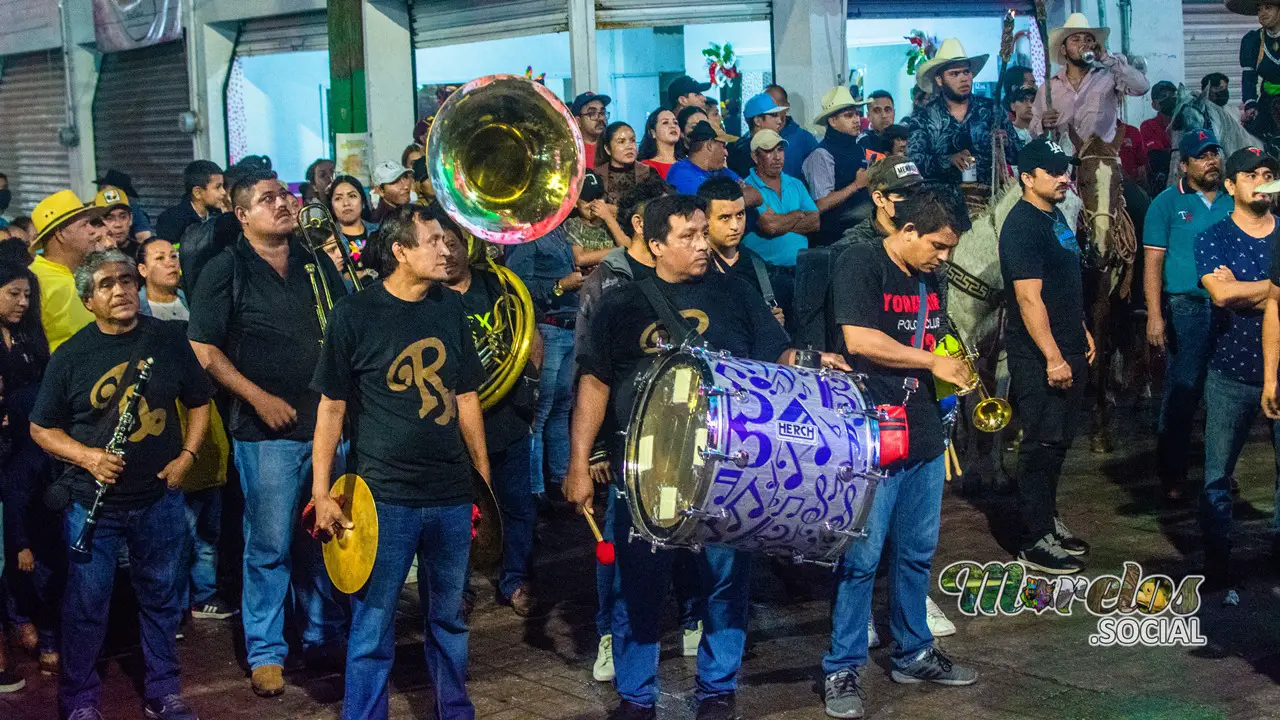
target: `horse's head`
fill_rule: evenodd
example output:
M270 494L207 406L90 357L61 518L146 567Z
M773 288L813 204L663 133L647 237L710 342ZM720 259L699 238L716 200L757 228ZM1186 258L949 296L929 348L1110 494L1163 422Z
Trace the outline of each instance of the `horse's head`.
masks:
M1119 126L1114 140L1108 143L1097 136L1091 136L1086 140L1081 140L1072 128L1070 136L1080 162L1076 177L1077 188L1084 205L1085 223L1082 229L1086 231L1099 258L1105 260L1110 257L1113 235L1116 228L1116 218L1122 207L1122 175L1119 152L1124 140L1124 128Z

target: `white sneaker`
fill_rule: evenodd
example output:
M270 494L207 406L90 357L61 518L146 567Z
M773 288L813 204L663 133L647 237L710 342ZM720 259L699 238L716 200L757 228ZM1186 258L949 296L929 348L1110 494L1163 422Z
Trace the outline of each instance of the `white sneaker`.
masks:
M703 626L700 620L694 629L687 629L683 631L683 646L682 653L684 657L696 657L698 654L698 649L702 639L703 633Z
M614 680L615 672L612 651L612 637L610 633L600 637L598 648L597 657L593 667L593 678L600 682L608 682Z
M868 618L868 648L871 649L877 648L881 646L881 641L875 626L873 616Z
M931 633L935 637L944 637L952 635L956 633L956 627L953 622L948 619L940 608L931 598L926 597L926 613L927 625Z

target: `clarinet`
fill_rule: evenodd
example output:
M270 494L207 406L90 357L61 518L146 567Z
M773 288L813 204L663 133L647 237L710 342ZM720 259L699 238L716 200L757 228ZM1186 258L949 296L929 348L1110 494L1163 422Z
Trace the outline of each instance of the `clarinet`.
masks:
M104 448L106 452L123 458L128 437L137 422L137 408L150 376L154 359L148 356L140 363L135 380L126 391L126 399L111 438ZM96 490L94 499L78 537L71 547L72 552L86 555L92 553L93 539L105 494L110 486L95 478Z

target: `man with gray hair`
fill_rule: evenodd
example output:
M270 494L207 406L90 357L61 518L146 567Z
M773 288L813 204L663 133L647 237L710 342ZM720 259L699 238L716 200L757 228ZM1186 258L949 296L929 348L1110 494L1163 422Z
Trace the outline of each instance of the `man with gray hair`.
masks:
M101 720L98 711L102 683L95 668L105 635L117 559L127 547L133 587L137 597L145 670L144 683L145 717L155 720L195 720L196 714L180 696L176 637L182 613L175 587L180 572L186 529L185 505L178 489L196 457L208 426L212 386L191 349L182 326L140 315L135 263L115 249L89 253L74 272L75 291L95 320L71 336L52 356L30 418L32 439L51 455L65 461L70 469L52 485L45 501L63 505L66 537L80 538L100 488L106 488L86 552L72 554L69 560L62 614L62 665L58 690L61 716L70 720ZM121 453L106 449L118 426L127 426ZM120 423L128 397L139 395L132 422ZM185 432L178 419L178 401L189 410Z

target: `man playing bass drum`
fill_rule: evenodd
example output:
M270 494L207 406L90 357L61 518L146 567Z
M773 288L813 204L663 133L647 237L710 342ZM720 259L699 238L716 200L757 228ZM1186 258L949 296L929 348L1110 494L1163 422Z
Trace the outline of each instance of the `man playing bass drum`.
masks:
M469 629L463 616L463 593L467 578L472 526L472 471L489 481L489 465L477 390L485 378L459 294L445 287L449 254L445 230L461 233L439 206L408 205L391 214L382 224L374 245L384 280L338 302L333 311L311 387L321 395L313 444L313 494L317 529L334 534L353 527L330 492L331 464L348 416L355 471L366 480L375 502L379 529L376 559L366 585L354 595L346 667L344 720L388 718L389 677L395 652L394 622L397 601L413 560L417 556L420 599L426 619L424 650L435 693L435 715L442 720L474 719L475 711L466 689Z
M711 253L703 201L691 195L670 195L651 200L644 211L644 237L656 262L655 276L617 288L604 295L589 328L590 352L577 358L582 371L571 429L570 469L565 482L566 499L592 513L592 482L589 472L591 449L607 413L613 412L618 427L627 427L635 393L633 380L658 354L660 336L678 345L680 331L665 327L655 306L646 299L645 287L660 293L716 350L767 362L790 361L789 338L756 290L736 276L708 272ZM614 518L619 593L614 611L613 654L620 704L610 717L616 720L646 720L656 717L662 607L675 553L663 549L652 553L648 545L628 541L633 517L618 494ZM728 546L709 546L697 557L704 587L708 590L696 681L700 720L727 720L735 716L735 693L746 635L751 555ZM824 361L848 368L837 356L824 355Z
M117 250L91 253L75 271L76 291L96 320L72 336L52 356L31 417L31 436L44 450L72 466L65 480L73 501L65 513L65 533L71 542L80 536L100 482L108 485L88 553L70 553L62 612L62 665L58 692L61 717L77 720L97 719L102 683L95 668L106 632L113 583L121 550L127 548L132 581L137 598L144 662L144 715L154 720L194 720L196 716L179 695L179 665L175 640L183 610L175 585L179 582L187 525L186 510L180 486L202 444L209 422L211 384L191 349L181 325L139 315L139 298L135 263ZM103 449L116 429L121 409L138 376L137 366L147 358L154 359L120 457ZM185 434L178 421L178 400L190 410Z

